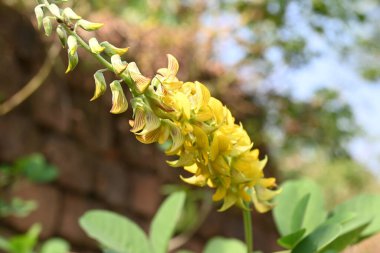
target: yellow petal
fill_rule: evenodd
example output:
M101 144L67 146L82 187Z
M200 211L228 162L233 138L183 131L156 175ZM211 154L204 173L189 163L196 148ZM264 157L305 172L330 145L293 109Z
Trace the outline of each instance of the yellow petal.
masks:
M184 142L184 137L181 132L181 131L177 126L171 125L170 128L170 135L172 140L172 144L170 148L164 152L168 155L173 155L177 153L178 151L182 146Z
M185 182L189 184L190 184L203 187L204 186L206 185L206 181L207 181L205 177L202 175L198 175L200 176L194 176L187 178L185 178L182 176L179 177Z
M135 62L130 62L128 65L127 69L131 78L135 83L137 89L139 93L143 93L149 85L151 80L151 79L146 77L141 74Z
M128 107L128 103L123 91L121 85L119 81L113 81L110 85L111 90L112 94L112 107L110 111L111 113L116 114L122 113L126 111Z
M141 131L144 127L146 123L145 118L145 113L143 109L138 107L137 107L135 111L135 116L133 121L130 121L132 128L130 131L134 133Z
M212 199L212 200L216 202L217 201L218 201L222 200L225 196L227 191L226 190L224 187L218 187L215 193L213 194Z

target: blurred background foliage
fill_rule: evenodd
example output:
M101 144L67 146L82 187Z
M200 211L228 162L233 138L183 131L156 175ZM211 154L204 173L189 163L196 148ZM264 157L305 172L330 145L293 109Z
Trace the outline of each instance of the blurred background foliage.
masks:
M91 0L87 1L74 1L76 11L86 16L102 17L106 25L102 37L121 36L120 43L139 37L149 50L141 52L131 44L131 58L141 65L142 70L151 74L160 65L164 65L164 54L170 52L177 56L182 64L180 75L186 79L197 79L206 83L215 95L222 99L245 126L255 142L270 159L269 173L277 175L281 180L306 176L316 179L326 192L330 206L359 192L379 192L379 181L367 165L356 161L348 147L352 139L365 135L352 113L352 108L342 96L339 89L320 88L311 99L298 100L289 92L284 92L277 89L284 82L273 74L279 68L289 71L301 69L311 61L319 58L323 52L318 44L321 40L344 62L349 62L354 70L365 80L376 84L380 77L380 57L379 0L350 1L346 0L224 0L220 1L160 0ZM2 0L8 4L32 14L33 2L24 0ZM125 24L112 29L112 24L121 22ZM314 73L308 73L311 80ZM119 27L128 27L125 31ZM308 86L307 79L303 86Z

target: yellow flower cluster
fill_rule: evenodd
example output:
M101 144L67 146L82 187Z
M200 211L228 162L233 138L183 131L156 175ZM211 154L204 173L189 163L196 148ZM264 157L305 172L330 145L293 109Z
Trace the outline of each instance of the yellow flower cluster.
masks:
M132 101L134 113L134 120L130 121L132 132L136 134L137 139L143 143L171 143L165 154L178 156L178 160L168 162L171 167L182 167L193 176L180 178L187 183L199 186L208 186L216 189L213 199L214 201L225 200L219 211L225 210L235 204L242 208L247 208L246 203L253 203L258 211L265 212L271 208L270 200L279 192L270 190L275 186L275 178L264 178L263 170L267 159L259 160L259 151L252 148L253 144L248 135L241 125L235 124L235 120L228 109L218 100L210 96L209 90L199 82L182 82L176 77L179 67L177 60L172 56L168 54L168 67L159 69L157 74L151 81L149 85L143 85L146 90L142 91L145 96L137 96ZM138 86L149 83L149 79L141 75L136 66L130 76Z

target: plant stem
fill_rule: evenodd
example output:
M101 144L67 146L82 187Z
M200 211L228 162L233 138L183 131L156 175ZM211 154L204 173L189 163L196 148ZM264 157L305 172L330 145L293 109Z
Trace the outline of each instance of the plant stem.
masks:
M252 253L253 251L253 241L252 224L251 211L249 210L243 210L243 218L244 226L245 238L247 249L247 253Z

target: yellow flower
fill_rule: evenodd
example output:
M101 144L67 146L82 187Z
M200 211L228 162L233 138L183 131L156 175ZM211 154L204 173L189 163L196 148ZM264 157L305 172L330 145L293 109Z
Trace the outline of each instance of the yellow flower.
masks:
M179 67L177 60L172 56L168 54L168 67L159 69L156 75L147 86L148 79L142 76L133 63L130 71L134 71L134 81L147 90L143 96L135 98L132 102L134 113L134 120L130 122L132 127L131 131L136 134L136 138L143 143L157 143L171 142L170 147L164 152L168 155L176 155L179 159L167 163L173 167L181 167L193 176L185 178L181 175L181 179L187 183L199 186L208 186L216 189L212 200L217 201L223 200L222 211L236 205L242 208L247 208L246 204L253 203L259 211L268 211L272 206L270 201L279 191L271 191L275 186L275 178L265 178L263 170L267 159L259 160L259 152L256 148L252 150L253 144L243 126L235 123L235 120L231 113L218 99L211 97L209 91L206 86L199 82L182 82L176 77Z

